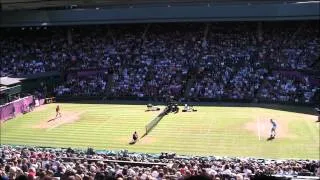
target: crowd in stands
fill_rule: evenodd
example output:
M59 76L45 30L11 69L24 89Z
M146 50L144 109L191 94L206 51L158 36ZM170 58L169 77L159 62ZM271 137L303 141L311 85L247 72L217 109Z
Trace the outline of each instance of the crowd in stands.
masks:
M64 85L61 85L55 88L56 95L65 95L67 94L77 96L95 96L102 95L105 93L107 84L105 79L102 76L96 75L92 76L87 76L86 78L76 77L78 76L70 77L68 78Z
M19 76L27 74L34 74L44 72L53 71L58 69L64 64L67 59L67 53L65 49L67 46L67 41L62 31L58 29L48 31L48 30L37 29L37 30L26 29L22 28L25 30L15 29L3 29L1 35L0 34L1 40L0 44L1 48L1 70L0 72L1 76L12 75Z
M320 176L320 160L276 160L243 158L211 157L169 156L164 156L164 154L146 154L130 153L124 150L117 152L109 151L97 152L93 151L74 150L70 148L66 149L26 147L18 147L2 146L0 149L1 158L0 159L0 178L4 180L36 180L34 179L45 180L57 179L66 180L77 180L132 179L151 180L174 179L185 179L192 176L201 175L213 180L228 179L240 180L247 179L251 179L258 175L295 176Z
M166 96L184 97L196 99L203 98L249 100L265 100L306 103L312 102L320 83L315 77L315 73L319 73L319 51L320 47L318 26L316 22L306 22L235 23L214 23L208 24L198 23L134 25L96 26L79 28L75 27L69 27L69 35L66 28L55 28L22 33L18 36L3 37L1 59L3 63L0 74L29 74L54 70L68 72L69 69L77 69L83 71L90 69L106 69L111 77L110 96L115 97L127 96L144 97L155 97L162 98ZM84 77L79 78L75 77L68 79L55 90L57 95L99 95L105 93L106 81L97 76L88 78ZM292 72L289 76L287 72Z
M311 68L313 63L318 60L319 54L318 47L319 49L319 38L308 38L310 31L305 32L299 32L299 27L284 27L278 28L273 26L264 28L264 34L260 36L255 34L246 27L232 28L224 30L212 27L209 36L213 36L209 40L205 53L206 55L201 58L201 67L194 85L188 94L193 97L204 97L222 99L220 98L235 99L267 99L275 101L310 102L317 89L317 85L312 84L308 79L308 75L300 76L288 76L276 70L287 69L291 71L306 69ZM303 26L312 31L312 28ZM300 51L305 51L303 56ZM290 56L287 52L290 51Z

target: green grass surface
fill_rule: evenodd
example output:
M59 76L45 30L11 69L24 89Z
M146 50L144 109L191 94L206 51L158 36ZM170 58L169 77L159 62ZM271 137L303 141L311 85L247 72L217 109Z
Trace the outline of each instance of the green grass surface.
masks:
M31 113L19 116L6 122L1 125L1 144L30 145L57 147L69 147L86 148L90 146L96 149L106 149L115 150L126 149L137 152L157 152L169 151L187 155L208 155L254 157L277 158L292 158L319 159L319 123L314 123L317 117L299 113L251 107L222 107L202 106L198 107L198 112L192 113L186 113L170 114L164 117L150 133L134 145L129 145L132 133L137 130L141 137L145 131L144 126L160 112L143 112L147 108L143 105L67 104L60 104L64 118L75 114L79 114L79 120L51 128L38 128L38 124L46 124L48 120L55 116L55 104L50 104L42 107ZM274 118L285 132L278 132L280 136L271 141L265 141L270 129L268 122L268 118ZM248 123L251 123L256 131L247 129Z

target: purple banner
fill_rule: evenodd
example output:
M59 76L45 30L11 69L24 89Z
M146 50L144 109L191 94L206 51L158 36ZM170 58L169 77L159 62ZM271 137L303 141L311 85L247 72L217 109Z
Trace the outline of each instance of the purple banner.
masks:
M28 96L14 101L10 103L0 106L0 121L4 121L14 117L17 115L28 111L30 104L32 104L33 100L33 96Z
M41 105L45 104L45 99L40 99L39 101L39 105Z

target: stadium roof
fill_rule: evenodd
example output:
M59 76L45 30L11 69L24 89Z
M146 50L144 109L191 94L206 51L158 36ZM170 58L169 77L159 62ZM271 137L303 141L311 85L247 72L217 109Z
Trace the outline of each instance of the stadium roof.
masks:
M315 2L317 1L297 0L0 0L1 6L1 10L11 10L34 9L63 9L86 8L101 8L109 6L127 5L132 6L132 5L155 4L170 4L170 5L178 3L209 3L213 4L218 3L259 3L264 2L262 3L277 2L303 2L301 3L310 2Z

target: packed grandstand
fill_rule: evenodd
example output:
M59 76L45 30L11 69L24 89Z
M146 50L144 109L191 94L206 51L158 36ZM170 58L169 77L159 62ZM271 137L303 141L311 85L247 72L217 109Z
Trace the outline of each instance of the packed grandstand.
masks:
M208 157L195 157L181 156L166 153L156 154L130 153L124 150L119 152L109 151L100 151L96 152L91 149L87 151L80 150L47 148L2 146L0 150L1 154L0 167L1 178L6 180L17 179L29 180L40 179L49 180L53 178L64 180L94 180L115 179L119 180L124 179L139 179L143 180L164 179L186 179L191 177L195 177L199 179L226 179L230 180L257 179L262 179L268 177L265 175L272 175L281 177L286 180L286 176L290 177L307 176L312 179L316 179L320 174L320 168L319 161L311 160L271 160L247 158L238 158L216 157L212 156Z
M253 102L286 102L304 104L315 104L319 96L320 81L319 77L320 69L319 51L320 47L319 24L315 21L296 21L292 22L261 22L201 23L110 25L33 28L5 28L1 34L1 76L20 76L55 71L64 73L63 80L49 92L39 89L39 94L48 93L55 96L95 96L113 98L132 97L139 99L163 100L171 95L180 101L219 100L227 100ZM196 157L175 155L131 153L124 151L117 152L107 151L88 152L79 150L46 148L0 146L0 176L2 180L29 179L49 180L53 178L62 180L147 179L184 179L197 175L215 179L259 179L265 175L282 176L320 176L320 160L275 160L244 158L210 157Z
M2 63L1 76L10 75L34 74L39 72L58 71L67 72L63 82L53 89L56 96L66 95L77 96L103 96L107 94L111 97L133 97L144 98L149 97L162 99L168 96L174 96L182 100L187 99L197 100L202 98L219 100L224 99L238 100L254 102L265 101L304 103L311 103L315 101L320 82L319 77L319 36L318 23L314 21L299 21L295 22L274 22L252 23L248 22L226 23L212 23L208 24L200 23L163 24L115 25L87 27L67 27L73 29L68 36L65 27L36 28L30 29L9 29L1 35L1 44L2 50L1 57ZM85 72L90 70L96 73L81 75L81 71Z

